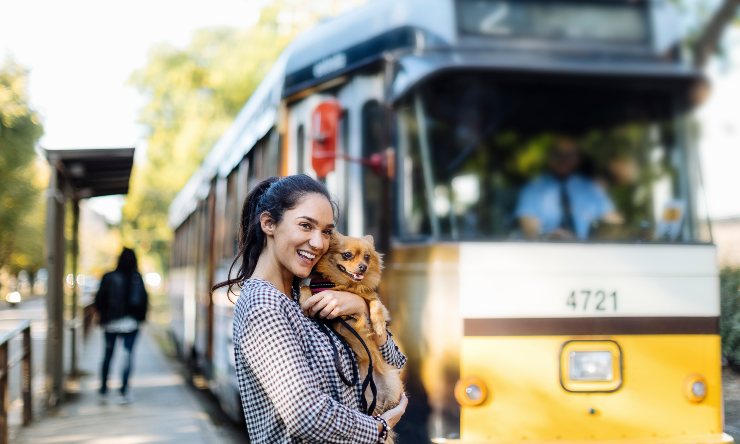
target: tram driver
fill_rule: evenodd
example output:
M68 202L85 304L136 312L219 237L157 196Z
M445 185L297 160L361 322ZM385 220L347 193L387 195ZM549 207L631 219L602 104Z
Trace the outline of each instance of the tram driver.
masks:
M563 240L587 240L592 233L592 229L600 223L613 224L621 224L622 220L609 196L599 184L579 172L581 164L581 154L575 140L568 136L558 135L549 149L547 161L547 171L524 186L519 196L515 212L521 231L525 238L533 239L542 237Z

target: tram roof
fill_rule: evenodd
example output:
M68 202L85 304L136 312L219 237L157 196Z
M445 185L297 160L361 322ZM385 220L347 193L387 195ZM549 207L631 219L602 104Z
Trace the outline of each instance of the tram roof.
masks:
M460 68L521 69L526 71L545 72L546 67L515 51L484 60L470 54L462 57L438 55L425 60L420 55L457 44L458 36L455 8L456 2L452 0L435 0L432 6L430 0L374 0L354 10L324 22L301 35L288 46L242 109L231 126L213 147L202 164L170 205L169 222L172 227L178 227L197 207L197 201L206 197L212 181L215 177L228 175L255 144L269 132L276 118L280 100L312 86L373 63L390 54L398 60L400 70L393 83L392 98L396 99L435 71ZM653 50L657 53L663 53L680 39L668 14L666 19L654 20L652 24L654 33ZM675 63L666 63L664 68L652 71L654 75L666 74L675 77L689 77L693 75ZM611 70L612 74L628 74L624 69L613 63L595 69L594 74ZM651 66L634 63L630 67L635 75L650 74ZM565 64L554 68L563 72L591 67L576 63ZM646 1L663 8L665 2Z
M300 36L290 45L287 63L284 95L288 96L307 87L379 60L386 54L395 50L422 48L429 45L442 46L453 44L456 34L454 1L435 1L431 6L429 0L375 0L345 14L323 23Z

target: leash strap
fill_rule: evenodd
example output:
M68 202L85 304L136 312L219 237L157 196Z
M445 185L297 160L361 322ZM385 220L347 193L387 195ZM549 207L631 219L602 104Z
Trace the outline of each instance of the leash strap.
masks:
M361 408L366 411L368 415L372 415L377 405L377 388L373 376L374 366L371 353L366 343L356 330L346 322L343 318L339 317L338 321L347 329L359 340L367 354L369 362L368 373L364 379L361 386ZM335 333L340 339L343 346L348 355L353 358L353 364L352 368L353 372L352 379L347 378L342 371L337 348L331 338L329 330L334 331L326 323L317 319L317 322L320 327L321 331L329 337L333 352L335 367L343 383L348 386L356 385L359 381L359 365L354 358L354 354L346 341L342 336ZM313 294L315 294L330 288L335 287L333 283L326 280L314 278L307 278L301 282L300 286L308 286ZM365 398L365 394L368 387L370 388L372 399L369 407Z
M356 385L359 381L359 370L354 359L352 361L352 375L351 379L346 377L341 366L338 350L332 338L331 328L321 321L317 320L317 324L319 325L320 329L329 339L332 349L335 367L338 374L343 383L348 386ZM351 358L355 357L351 349L345 340L339 335L333 334L338 336L345 351Z
M355 329L347 323L341 316L338 321L353 334L360 342L367 353L369 362L368 373L364 379L361 388L362 396L361 401L362 407L370 416L374 412L377 402L377 388L374 382L373 373L374 367L371 354L365 342ZM364 396L369 385L372 396L372 400L369 407Z

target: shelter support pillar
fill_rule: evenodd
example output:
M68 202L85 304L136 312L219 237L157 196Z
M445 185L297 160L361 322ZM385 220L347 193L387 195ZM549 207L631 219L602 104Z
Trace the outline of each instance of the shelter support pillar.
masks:
M78 271L79 248L79 216L80 210L79 203L79 199L75 198L72 202L72 224L71 265L73 278L70 323L70 375L75 377L79 374L77 365L78 351L78 343L79 335L82 325L78 312L79 284L78 279L79 269Z
M47 307L46 373L45 377L46 393L46 401L48 406L55 406L62 400L64 392L63 348L64 328L64 283L65 241L64 234L65 212L64 180L59 171L53 167L47 194L46 238L47 250L48 289L46 301Z

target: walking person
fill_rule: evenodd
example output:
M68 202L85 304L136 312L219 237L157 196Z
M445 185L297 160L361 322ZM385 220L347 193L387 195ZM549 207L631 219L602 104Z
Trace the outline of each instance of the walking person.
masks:
M280 178L272 177L262 182L248 195L243 207L239 234L239 254L232 267L238 266L237 276L213 287L238 286L241 290L234 309L233 332L237 376L250 443L334 443L371 444L383 442L403 414L408 402L404 394L396 407L375 418L360 411L362 390L360 382L350 384L339 374L352 375L356 364L351 349L344 347L339 336L323 328L315 317L331 319L341 316L368 316L368 306L364 299L352 293L329 290L320 292L321 298L310 298L311 305L301 307L298 301L298 282L310 274L315 264L328 249L335 219L334 206L324 185L304 174ZM374 337L386 362L400 369L407 359L397 348L389 332Z
M102 279L94 303L105 338L105 348L101 371L101 382L99 392L101 402L106 402L108 393L108 377L112 358L118 338L122 339L124 351L119 403L127 404L132 402L129 380L133 366L133 350L140 324L145 321L148 305L148 297L142 277L138 271L136 255L132 249L124 248L119 258L117 267L114 271L106 273Z

